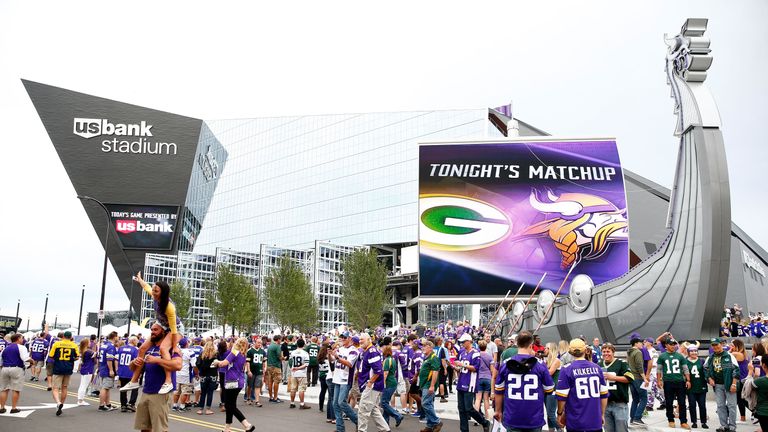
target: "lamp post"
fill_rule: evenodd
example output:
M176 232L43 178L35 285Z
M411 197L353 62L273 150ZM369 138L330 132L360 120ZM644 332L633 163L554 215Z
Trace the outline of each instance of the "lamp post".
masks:
M31 319L29 316L27 322L26 332L29 332L29 324Z
M18 320L20 303L20 299L18 299L17 302L17 306L16 313L15 317L14 324L16 328L15 330L18 334L19 330L20 324Z
M44 330L46 324L46 320L48 301L48 294L46 294L46 297L44 309L44 314L41 326L41 331Z
M100 201L94 198L87 196L82 196L78 195L77 198L83 201L88 200L95 202L104 210L107 219L104 242L105 253L104 257L102 282L100 300L100 304L98 314L98 318L97 341L100 340L102 326L105 295L105 291L108 257L108 246L109 232L111 224L111 221L109 212L105 205Z
M77 332L79 336L80 335L82 314L84 297L84 289L85 285L82 285L81 298L80 310L79 312Z

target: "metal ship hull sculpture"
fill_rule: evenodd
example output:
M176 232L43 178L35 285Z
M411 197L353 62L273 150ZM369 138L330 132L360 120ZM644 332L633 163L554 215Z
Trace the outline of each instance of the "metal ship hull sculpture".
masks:
M712 60L708 39L704 37L707 19L688 19L677 37L665 38L669 49L666 59L666 75L675 103L676 125L674 135L679 137L679 152L666 226L667 236L655 252L619 278L594 286L588 276L578 274L579 255L567 263L576 267L568 295L564 297L547 290L541 291L537 302L531 307L519 300L509 307L510 312L501 328L503 333L509 334L524 328L537 330L544 340L570 339L582 335L626 344L633 333L654 337L668 330L678 338L701 338L717 335L728 282L731 220L729 182L720 118L715 102L704 82Z

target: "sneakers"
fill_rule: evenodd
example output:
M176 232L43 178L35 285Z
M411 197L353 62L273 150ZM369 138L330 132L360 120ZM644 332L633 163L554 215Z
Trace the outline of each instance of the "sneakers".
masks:
M106 412L113 411L116 409L116 408L111 405L106 405L108 406L100 406L98 407L98 411Z
M680 427L683 429L689 430L692 428L686 423L681 423Z
M709 429L709 427L706 423L702 423L702 428L705 429Z
M294 403L291 403L289 407L290 408L292 409L297 407L296 406Z
M136 408L135 405L131 404L130 403L127 407L128 411L132 412L136 412Z
M395 426L396 428L399 427L402 422L404 418L404 416L402 416L397 419L396 420Z
M164 383L160 388L158 392L158 394L162 394L160 395L166 394L172 391L173 389L173 384L171 383ZM138 386L138 383L135 384Z
M58 403L56 412L55 414L56 416L60 416L62 413L63 408L63 404L59 404Z
M133 382L131 381L124 386L120 388L120 392L126 392L131 390L138 389L140 386L138 382ZM162 393L160 394L164 394L166 393Z
M308 405L301 405L300 404L299 409L304 410L310 409L312 408Z
M439 402L442 403L446 403L449 401L444 397L442 398L441 398Z
M78 406L88 406L89 404L83 400L79 400L77 403Z
M438 432L442 429L443 425L443 422L440 422L434 426L432 430L434 432Z

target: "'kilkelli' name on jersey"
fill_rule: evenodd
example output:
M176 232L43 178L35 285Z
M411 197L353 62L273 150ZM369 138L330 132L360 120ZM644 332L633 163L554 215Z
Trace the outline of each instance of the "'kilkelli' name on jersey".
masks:
M595 367L589 367L587 368L578 368L572 369L572 374L575 376L586 376L599 374L599 368Z

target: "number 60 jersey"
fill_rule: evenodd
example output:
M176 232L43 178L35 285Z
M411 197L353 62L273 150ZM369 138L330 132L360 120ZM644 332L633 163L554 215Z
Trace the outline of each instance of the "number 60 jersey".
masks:
M566 429L573 430L589 431L602 429L602 398L608 398L609 393L602 370L594 362L583 360L577 360L562 368L555 392L558 400L565 401Z
M535 429L543 427L545 423L543 410L545 399L545 395L553 392L554 384L547 367L531 356L523 354L517 354L501 365L494 387L496 395L504 395L503 412L503 423L505 427L519 429Z

